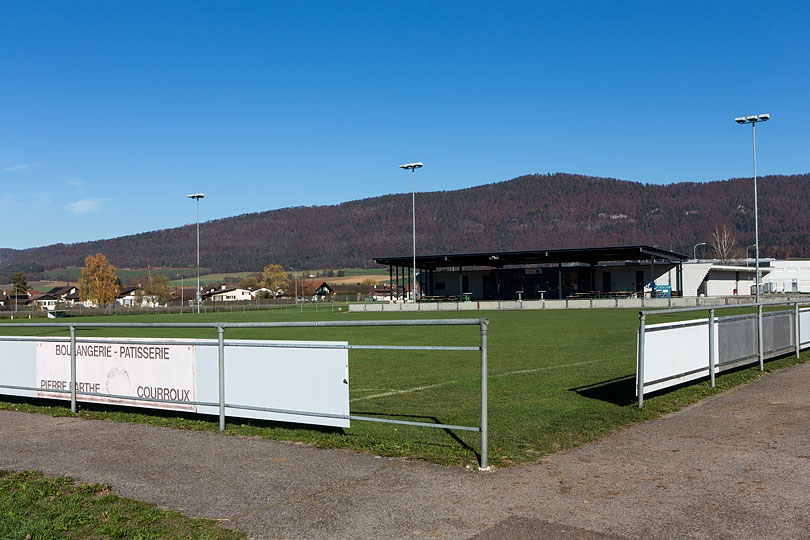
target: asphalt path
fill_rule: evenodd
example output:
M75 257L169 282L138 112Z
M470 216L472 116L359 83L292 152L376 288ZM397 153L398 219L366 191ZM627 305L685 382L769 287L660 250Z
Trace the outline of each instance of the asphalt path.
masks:
M810 362L766 375L761 380L718 395L666 417L617 431L600 441L529 464L488 472L481 472L257 439L141 425L0 411L0 470L32 470L110 485L115 493L181 511L190 516L214 518L257 539L385 538L568 539L589 540L659 538L765 539L810 538Z

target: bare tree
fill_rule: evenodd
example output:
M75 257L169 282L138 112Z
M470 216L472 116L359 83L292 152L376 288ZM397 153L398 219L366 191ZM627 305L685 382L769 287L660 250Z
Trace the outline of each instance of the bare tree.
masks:
M736 238L732 230L726 225L714 228L711 237L711 246L715 257L724 263L738 257L739 251Z

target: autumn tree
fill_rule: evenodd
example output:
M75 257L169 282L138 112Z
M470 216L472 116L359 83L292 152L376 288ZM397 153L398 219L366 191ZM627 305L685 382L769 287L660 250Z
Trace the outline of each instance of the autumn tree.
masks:
M89 254L85 260L85 265L82 269L82 274L78 282L79 286L79 297L82 302L90 301L99 306L110 304L114 301L119 292L119 287L115 267L107 261L106 257L103 254L99 253L94 256Z
M377 281L371 278L365 278L358 286L358 292L365 296L369 295L375 288L378 284Z
M286 273L281 265L277 264L269 264L263 268L263 277L262 286L267 288L275 294L285 291L289 288L289 280Z
M164 275L155 271L151 268L147 268L144 273L144 283L141 290L144 297L147 297L159 304L164 304L170 301L172 297L169 285L168 278Z
M715 227L711 236L711 246L715 257L723 262L727 262L732 259L738 256L738 252L737 241L732 230L726 224L721 227Z
M258 280L254 275L250 275L241 279L238 284L238 287L247 289L259 286L258 285Z
M298 282L298 293L300 298L305 298L314 296L317 287L320 282L317 283L314 281L306 279L300 279Z

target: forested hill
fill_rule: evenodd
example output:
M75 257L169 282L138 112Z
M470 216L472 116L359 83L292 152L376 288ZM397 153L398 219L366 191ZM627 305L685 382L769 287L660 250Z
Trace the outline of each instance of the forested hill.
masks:
M649 244L691 254L694 243L708 242L715 226L729 225L743 249L754 243L753 188L751 179L659 185L557 173L552 175L529 175L502 182L460 190L416 194L418 253L468 252L639 244ZM372 267L374 257L411 254L411 197L409 193L359 200L331 206L299 207L242 215L201 224L201 265L215 272L255 271L270 262L299 268ZM0 266L59 268L82 265L86 255L103 252L115 266L124 268L165 267L193 267L196 263L195 227L190 225L106 240L65 245L59 244L25 250L0 250ZM760 245L763 257L810 257L810 174L787 176L771 176L759 178Z

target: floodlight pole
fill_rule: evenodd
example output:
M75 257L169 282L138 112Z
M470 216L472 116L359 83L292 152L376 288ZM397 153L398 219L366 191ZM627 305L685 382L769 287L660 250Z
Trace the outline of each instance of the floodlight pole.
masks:
M757 122L763 122L770 119L770 114L765 114L753 115L746 117L738 117L734 120L739 124L751 124L752 128L753 154L753 170L754 192L755 228L755 280L756 284L755 293L755 301L759 303L760 283L760 270L759 253L758 230L758 208L757 185L756 162L756 142L755 127Z
M179 278L180 276L181 278L181 314L183 313L184 295L184 278L182 274L177 274Z
M759 255L758 232L758 206L757 185L756 162L756 143L755 130L756 122L752 122L753 162L753 173L754 195L755 227L755 274L756 290L755 301L759 303L760 283L760 268Z
M195 199L197 203L196 239L197 247L197 276L196 295L197 313L200 314L200 303L201 299L200 288L200 248L199 225L199 200L205 196L203 193L187 195L187 198Z
M405 164L398 166L403 169L410 169L412 172L412 229L413 251L413 271L412 294L414 303L417 303L417 284L416 277L417 273L416 262L416 242L415 219L415 169L424 167L422 162L416 162L414 163Z
M291 267L291 269L293 273L294 281L295 299L295 303L297 306L298 302L298 296L297 277L297 273L295 268Z

